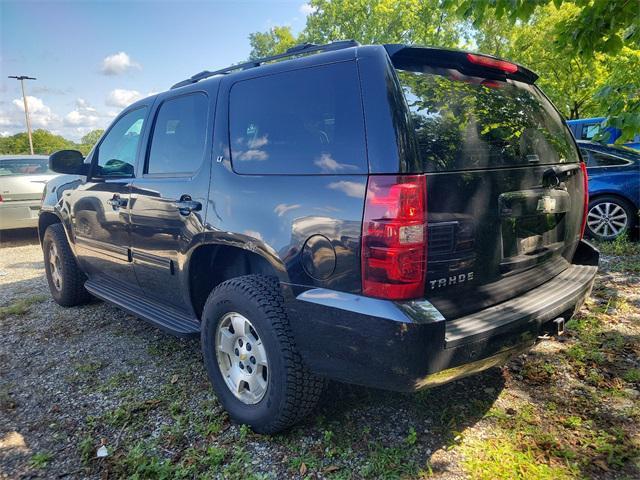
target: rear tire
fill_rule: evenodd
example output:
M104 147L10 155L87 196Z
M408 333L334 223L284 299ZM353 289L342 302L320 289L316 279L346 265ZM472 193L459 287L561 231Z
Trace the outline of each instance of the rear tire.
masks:
M86 303L92 298L84 287L86 276L78 266L74 255L68 243L63 224L57 223L47 227L43 240L43 248L46 276L53 299L61 306L70 307Z
M627 201L620 197L607 195L598 197L589 202L587 220L586 231L590 237L602 241L612 241L626 232L633 233L637 223L637 214L632 206Z
M271 434L284 430L299 421L314 409L326 383L307 369L293 343L279 285L276 279L259 275L249 275L232 279L222 283L210 294L203 310L201 336L205 366L218 398L234 422L248 425L257 433ZM256 354L257 359L252 356L260 348L260 354Z

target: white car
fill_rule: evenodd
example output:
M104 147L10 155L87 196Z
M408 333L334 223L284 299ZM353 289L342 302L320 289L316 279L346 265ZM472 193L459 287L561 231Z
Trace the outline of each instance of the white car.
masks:
M0 230L37 227L42 194L45 184L57 175L49 170L48 156L38 155L2 155L0 159Z

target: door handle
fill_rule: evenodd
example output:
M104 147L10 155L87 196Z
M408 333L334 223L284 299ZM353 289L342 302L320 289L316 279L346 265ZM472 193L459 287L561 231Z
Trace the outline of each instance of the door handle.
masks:
M119 194L114 194L112 198L108 200L107 199L107 204L109 204L115 211L115 209L119 209L121 207L126 207L127 205L127 201L126 199L122 199Z
M173 204L178 210L180 214L186 216L193 212L201 211L202 205L200 202L192 200L192 198L188 195L183 195L178 201Z

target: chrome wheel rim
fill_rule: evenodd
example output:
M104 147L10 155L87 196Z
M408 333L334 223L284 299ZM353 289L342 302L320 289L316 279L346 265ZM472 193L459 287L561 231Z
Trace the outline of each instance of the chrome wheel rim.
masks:
M56 246L54 243L51 243L49 249L49 258L50 274L52 282L56 290L60 291L62 287L61 260Z
M594 205L588 212L587 223L590 229L594 234L606 237L614 237L618 235L627 228L628 218L626 212L622 206L612 202L602 202Z
M219 322L216 330L215 341L216 356L219 369L228 387L234 396L246 404L255 404L261 401L266 393L270 374L267 355L263 343L251 322L241 314L235 312L231 312L224 315Z

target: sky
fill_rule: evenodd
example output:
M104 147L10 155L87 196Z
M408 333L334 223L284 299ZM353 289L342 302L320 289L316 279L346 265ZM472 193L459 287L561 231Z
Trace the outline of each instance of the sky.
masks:
M88 131L106 127L123 108L137 99L165 90L175 83L203 70L221 68L246 59L250 51L248 34L278 25L290 25L295 34L302 30L310 7L303 0L293 1L122 1L96 0L74 1L0 1L0 137L26 131L20 83L7 75L27 75L38 79L34 81L24 81L33 129L43 128L77 142Z

